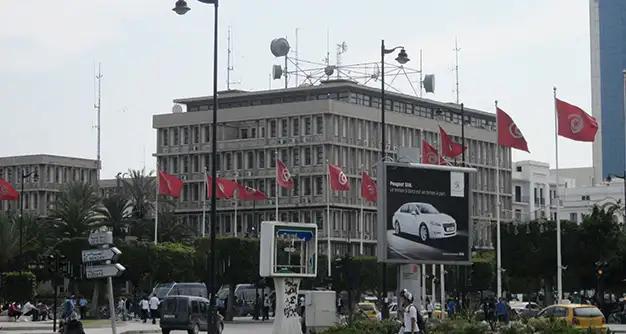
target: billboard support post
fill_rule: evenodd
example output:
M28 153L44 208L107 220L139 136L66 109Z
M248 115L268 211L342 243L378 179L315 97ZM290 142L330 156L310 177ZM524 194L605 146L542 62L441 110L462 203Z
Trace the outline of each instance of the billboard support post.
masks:
M431 301L433 304L433 306L436 302L436 266L434 263L432 266L432 271L431 290Z
M444 309L445 305L445 269L443 264L441 264L440 267L440 286L441 300L442 310Z
M497 277L497 297L499 300L502 296L502 275L501 252L501 226L500 215L501 211L500 192L500 186L499 182L500 176L500 159L498 150L499 148L499 144L496 144L495 156L496 168L496 235L497 267L496 265ZM497 101L496 100L495 102L496 112L498 107ZM496 127L496 132L498 132L498 127Z

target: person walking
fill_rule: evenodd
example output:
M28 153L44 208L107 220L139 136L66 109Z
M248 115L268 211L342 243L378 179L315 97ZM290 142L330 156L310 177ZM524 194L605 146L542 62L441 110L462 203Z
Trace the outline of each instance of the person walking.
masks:
M75 304L73 300L75 296L68 296L68 298L64 301L63 306L62 320L67 320L75 311Z
M269 320L269 312L271 305L270 296L268 295L266 295L263 304L263 313L262 320Z
M403 333L407 334L411 334L420 333L419 322L418 318L421 318L418 313L417 308L413 303L413 297L411 293L405 290L403 295L402 293L402 307L404 308L403 317Z
M431 319L432 319L434 308L433 304L427 296L425 303L426 303L426 309L430 320Z
M140 302L139 303L141 310L141 318L144 324L145 323L147 322L149 310L150 310L149 303L147 296L144 295Z
M81 321L87 318L87 307L88 303L87 299L83 296L80 296L78 302L79 309Z
M152 324L156 324L156 320L158 311L159 301L158 297L155 296L157 295L152 295L152 296L149 301L150 311L151 316L152 320Z
M127 317L126 300L123 298L125 297L120 297L119 301L118 302L118 311L122 320L123 321L127 321Z
M503 299L505 298L500 298L500 299L496 305L495 310L496 315L498 323L499 322L503 322L508 323L507 309L507 305L505 300Z

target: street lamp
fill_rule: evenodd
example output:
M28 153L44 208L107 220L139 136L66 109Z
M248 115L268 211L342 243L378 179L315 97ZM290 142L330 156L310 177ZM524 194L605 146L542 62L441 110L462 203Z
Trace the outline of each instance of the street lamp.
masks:
M20 270L23 269L23 212L24 184L24 180L29 177L33 176L34 182L38 182L38 173L37 169L32 171L28 171L23 168L21 170L21 181L20 204L20 219L19 234L20 232L19 241L19 252Z
M381 159L383 162L383 167L386 156L386 144L385 127L386 127L385 118L385 55L392 53L399 48L401 50L395 60L402 65L406 64L410 60L403 46L397 46L390 49L386 49L384 40L381 40L381 114ZM384 319L388 318L388 314L389 312L386 294L387 286L387 264L383 261L382 268L383 301L382 318Z
M212 129L212 137L211 142L212 150L211 173L212 177L211 182L211 189L216 189L217 171L217 109L218 105L217 84L217 75L218 57L217 53L218 47L218 0L197 0L200 2L214 5L214 29L213 52L213 106ZM209 326L208 330L209 334L218 333L216 318L216 311L215 286L216 278L215 243L216 225L217 221L216 208L216 196L211 196L211 210L210 217L211 221L210 228L210 253L207 258L208 262L208 285L210 302L209 307ZM177 0L173 11L180 15L187 13L190 9L185 0Z

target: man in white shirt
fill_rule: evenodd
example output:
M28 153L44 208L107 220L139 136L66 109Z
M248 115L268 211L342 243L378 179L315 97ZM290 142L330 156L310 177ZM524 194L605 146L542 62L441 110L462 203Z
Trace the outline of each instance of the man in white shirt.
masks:
M156 319L158 311L159 299L154 295L153 294L149 301L150 311L152 320L152 324L156 324Z
M147 296L144 296L140 302L141 312L142 313L141 315L143 322L144 323L148 322L147 321L149 310L149 302Z
M403 296L402 301L404 309L404 318L403 325L405 334L412 334L420 332L418 325L418 321L417 308L413 303L413 297L411 293L407 291Z

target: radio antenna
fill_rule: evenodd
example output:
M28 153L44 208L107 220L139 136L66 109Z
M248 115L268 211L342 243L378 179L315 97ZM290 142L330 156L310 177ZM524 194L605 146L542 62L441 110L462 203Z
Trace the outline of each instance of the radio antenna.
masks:
M98 65L98 73L95 77L97 81L97 96L96 103L93 105L97 112L97 126L96 124L97 132L97 161L98 165L97 168L99 173L101 166L101 83L103 76L101 72L101 62Z
M457 40L455 37L455 48L452 50L455 51L455 66L456 86L456 104L459 104L460 101L459 96L459 53L461 49L458 46Z

